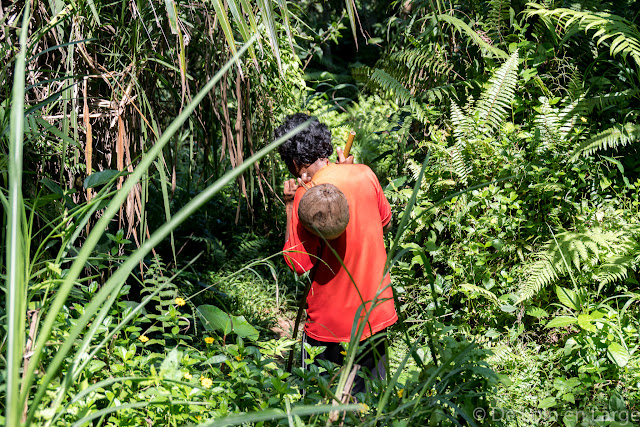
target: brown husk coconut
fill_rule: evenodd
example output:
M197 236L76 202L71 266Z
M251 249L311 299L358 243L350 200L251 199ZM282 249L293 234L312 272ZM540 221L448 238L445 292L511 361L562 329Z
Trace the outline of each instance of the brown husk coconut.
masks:
M317 185L308 189L301 199L298 208L298 214L301 224L308 230L314 234L329 240L339 237L345 230L349 221L349 206L344 193L335 186L327 183Z

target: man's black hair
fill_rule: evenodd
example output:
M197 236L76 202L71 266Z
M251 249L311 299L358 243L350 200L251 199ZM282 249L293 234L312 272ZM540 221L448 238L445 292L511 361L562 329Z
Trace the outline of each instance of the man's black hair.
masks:
M320 158L328 158L333 152L333 146L331 142L331 132L325 124L319 122L317 118L301 113L297 113L286 117L284 123L275 130L275 136L278 138L307 121L312 120L309 126L289 139L279 146L278 151L287 166L292 168L294 159L298 165L310 165Z

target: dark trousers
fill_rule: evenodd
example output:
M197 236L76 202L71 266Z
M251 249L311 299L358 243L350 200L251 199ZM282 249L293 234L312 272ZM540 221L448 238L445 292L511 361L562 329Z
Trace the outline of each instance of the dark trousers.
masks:
M386 378L386 351L388 339L386 329L361 342L358 349L358 353L355 359L355 363L361 366L360 372L355 378L351 394L354 395L357 393L366 391L365 380L360 373L365 373L370 379L382 379ZM331 342L327 342L316 340L304 334L303 341L313 346L323 346L327 348L313 360L327 360L339 365L344 364L344 348L341 343ZM309 357L303 345L302 357L303 363L303 367L306 367L304 360Z

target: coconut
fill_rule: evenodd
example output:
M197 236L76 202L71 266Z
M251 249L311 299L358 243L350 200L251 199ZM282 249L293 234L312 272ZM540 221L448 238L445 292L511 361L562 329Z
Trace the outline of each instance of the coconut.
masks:
M312 233L328 240L334 239L340 236L345 230L350 219L348 202L343 192L333 185L327 183L314 186L307 190L301 199L298 208L298 214L301 224Z

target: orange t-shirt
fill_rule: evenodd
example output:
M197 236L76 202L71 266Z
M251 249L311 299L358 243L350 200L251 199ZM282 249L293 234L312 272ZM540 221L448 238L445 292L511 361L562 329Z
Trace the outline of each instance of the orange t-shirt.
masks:
M357 164L330 164L313 175L313 184L332 183L344 193L349 204L350 218L347 228L341 236L328 242L343 261L344 267L329 247L319 238L304 228L298 219L298 205L306 190L300 186L295 195L288 239L284 247L286 262L300 275L318 263L307 300L307 321L305 327L306 334L316 340L328 342L346 342L350 340L355 318L361 306L371 311L362 339L374 334L395 323L398 318L395 310L389 275L383 276L386 254L383 237L383 227L391 220L391 209L377 178L368 166ZM379 296L376 306L371 310L371 302L379 289L383 289ZM363 318L366 314L364 309L359 312L359 318Z

